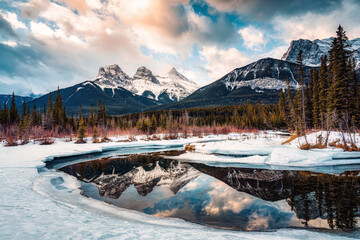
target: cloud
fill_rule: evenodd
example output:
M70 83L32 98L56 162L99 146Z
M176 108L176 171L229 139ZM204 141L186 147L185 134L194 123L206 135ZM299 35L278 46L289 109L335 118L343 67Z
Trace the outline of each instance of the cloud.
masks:
M259 20L259 19L267 19L281 15L282 16L287 16L300 15L304 13L310 12L317 13L327 13L337 8L341 4L342 0L324 0L320 1L308 0L297 0L299 1L291 0L248 0L205 0L210 4L220 11L224 11L229 12L237 11L243 15Z
M17 36L17 35L8 21L7 22L1 14L0 15L0 29L1 37L5 39L5 40L10 39L16 38Z
M355 38L360 36L360 25L357 23L360 22L360 5L356 3L358 1L348 0L344 0L338 8L330 13L316 13L310 12L300 16L287 17L277 16L272 22L275 28L278 32L278 37L288 42L300 38L313 40L318 39L328 38L335 35L336 28L339 24L343 25L344 29L348 31L348 36L351 38Z
M29 2L21 4L22 8L21 8L23 16L26 18L32 19L34 20L38 18L39 13L40 13L46 9L49 6L50 2L46 0L30 0Z
M240 34L244 41L244 45L248 48L254 50L261 50L261 48L265 45L266 41L264 38L264 34L259 30L253 27L254 26L251 26L243 28L237 31Z
M214 46L210 47L205 47L199 52L201 59L205 61L207 66L204 68L208 71L209 75L212 80L216 80L236 68L241 67L251 62L251 59L245 54L241 52L235 48L230 48L226 50L219 49Z
M252 0L207 0L216 9L202 10L194 7L194 2L201 2L206 5L205 0L105 0L31 0L27 1L8 1L0 11L0 42L7 50L1 54L13 59L8 63L17 63L18 68L11 70L4 61L2 81L14 79L15 83L23 79L26 84L10 85L24 92L26 87L35 91L37 85L40 92L52 90L58 86L63 87L86 80L95 76L100 66L117 63L131 76L140 65L148 66L154 73L161 73L174 65L190 78L202 84L218 79L235 68L243 66L262 57L275 57L280 58L291 40L302 37L311 39L328 37L334 34L337 25L341 23L347 31L350 38L360 36L359 15L360 7L355 0L295 1L276 0L272 1ZM23 55L25 61L18 57Z
M0 15L13 27L11 28L18 29L27 29L26 25L23 22L19 21L18 17L15 13L9 12L4 12L0 11Z

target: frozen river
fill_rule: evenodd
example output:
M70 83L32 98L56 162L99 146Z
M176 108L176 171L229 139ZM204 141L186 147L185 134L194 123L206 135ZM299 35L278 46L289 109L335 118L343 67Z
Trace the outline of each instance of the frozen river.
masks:
M354 228L349 231L338 230L337 224L350 225L357 222L357 211L350 211L348 207L342 209L333 196L343 197L341 204L351 201L358 201L359 196L358 187L357 166L351 165L346 169L332 168L328 167L320 173L288 169L282 169L274 174L274 169L235 165L214 166L193 162L185 163L172 160L154 159L147 163L129 163L129 171L122 171L113 164L95 164L104 173L100 179L97 172L85 171L83 176L70 171L83 165L88 166L94 160L101 158L109 158L105 161L122 161L112 156L178 149L183 149L184 144L195 140L175 141L160 143L126 143L102 149L107 151L103 152L95 145L81 146L65 143L45 148L36 145L19 147L0 152L0 239L7 239L189 239L257 239L261 238L292 239L320 239L359 238L359 231ZM330 190L335 194L334 189L345 170L348 170L346 184L343 188L343 192L336 190L336 194L323 200L331 203L330 209L341 217L333 218L335 226L332 231L328 220L330 211L326 212L326 207L320 206L316 194ZM106 183L100 192L101 185L110 180L119 181L127 188L121 193ZM60 158L50 161L47 168L40 163L46 159L51 160L53 156L76 156L78 157ZM236 179L245 179L250 186L237 185ZM124 176L132 179L126 181L120 180ZM353 194L351 199L345 194ZM229 173L233 173L232 178L228 177ZM47 151L38 152L41 148ZM344 212L336 212L341 208ZM350 187L351 191L344 191Z

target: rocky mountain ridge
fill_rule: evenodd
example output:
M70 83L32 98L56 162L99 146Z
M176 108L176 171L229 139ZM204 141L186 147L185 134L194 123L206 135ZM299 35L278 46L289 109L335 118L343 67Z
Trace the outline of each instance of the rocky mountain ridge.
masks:
M132 78L127 75L118 65L115 64L99 68L98 76L91 81L93 82L103 89L115 89L119 87L123 88L137 95L146 97L150 99L158 101L161 103L167 103L180 101L189 95L199 87L196 83L188 79L174 68L172 68L169 72L162 76L153 74L150 70L143 66L138 69Z
M282 61L296 62L296 58L300 50L304 51L303 52L303 63L308 66L319 66L321 63L321 59L324 55L328 55L328 53L331 48L332 42L334 38L333 37L324 39L321 40L317 39L313 41L305 39L301 39L292 41L288 49L284 54L281 59ZM360 66L360 38L356 38L348 41L348 45L347 49L352 57L356 60L357 70Z

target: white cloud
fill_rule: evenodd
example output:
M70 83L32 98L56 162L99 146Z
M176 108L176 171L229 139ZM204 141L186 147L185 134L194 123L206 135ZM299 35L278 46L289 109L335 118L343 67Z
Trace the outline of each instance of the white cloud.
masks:
M17 42L9 40L10 41L4 41L0 42L2 44L3 44L7 45L11 47L16 47L18 45Z
M277 16L272 22L275 28L280 34L278 37L283 39L288 42L301 38L310 40L327 38L335 35L336 28L341 24L347 32L348 38L356 38L360 36L360 25L358 24L360 21L360 6L356 0L344 0L339 8L329 13L307 13L303 15L291 17L287 17Z
M10 23L13 28L16 29L27 29L26 25L22 22L18 20L18 18L16 14L11 12L6 12L0 11L0 15L2 15L5 20Z
M201 57L206 63L206 69L211 80L216 80L223 76L227 73L231 71L236 68L241 67L251 62L251 59L245 54L241 52L235 48L230 48L226 50L219 49L214 46L210 47L204 47L199 53Z
M244 45L249 49L256 50L261 50L261 49L264 45L266 42L264 38L264 34L258 29L254 28L253 26L249 26L238 30L239 35L240 34L244 41Z

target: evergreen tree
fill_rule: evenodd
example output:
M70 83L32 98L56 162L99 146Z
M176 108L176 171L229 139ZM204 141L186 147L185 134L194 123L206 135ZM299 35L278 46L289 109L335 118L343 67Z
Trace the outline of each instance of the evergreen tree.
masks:
M50 115L51 113L52 115L53 107L52 95L50 91L49 94L47 106L47 111Z
M65 127L65 123L63 117L63 104L61 95L59 87L58 87L57 91L57 95L54 106L53 113L52 112L53 117L53 121L55 126L58 126Z
M24 119L27 114L26 110L27 112L27 109L25 99L23 99L22 106L22 119Z
M98 133L96 125L93 130L93 137L92 135L93 139L93 143L98 143L99 142L98 137Z
M101 126L105 126L106 124L106 108L105 104L104 107L99 99L97 113L97 115L98 124Z
M85 139L84 141L86 129L85 124L85 122L83 118L81 118L79 122L78 135L78 139L76 143L86 143Z
M54 124L53 123L53 103L51 93L50 91L47 105L46 109L44 105L44 110L43 121L44 129L45 129L49 130L53 128Z
M9 114L10 120L10 124L17 124L20 118L18 113L16 104L15 99L15 95L13 91L12 95L10 109Z
M90 110L89 119L88 117L89 126L94 127L96 125L96 121L95 116L93 105L91 105Z
M300 122L300 126L299 126L302 132L302 133L305 137L306 142L307 142L306 135L307 126L306 111L306 105L305 90L305 86L304 81L305 73L303 65L302 50L300 50L298 55L297 58L297 62L296 60L297 65L298 81L300 85L301 99L301 103L298 105L301 105L301 113L302 117L299 122Z
M279 98L279 100L278 105L280 114L280 118L284 119L285 122L286 118L286 99L283 89L280 89Z
M345 48L347 45L347 41L348 39L345 32L341 26L339 26L336 33L337 35L333 40L331 48L329 52L330 58L329 64L329 68L331 80L331 85L329 89L328 102L328 108L330 112L334 112L339 116L349 112L350 101L351 95L351 91L349 83L349 76L348 59L349 53Z
M324 123L328 108L327 103L328 105L328 99L329 91L328 93L330 83L329 82L329 75L327 63L328 62L327 55L325 55L321 60L320 70L319 75L319 103L319 117L321 125L321 128L324 128Z
M150 125L149 130L150 134L152 134L156 132L157 126L157 121L155 116L154 113L151 117L150 121Z
M319 128L320 126L321 121L320 118L320 110L321 112L320 106L321 102L320 101L320 92L319 79L319 75L317 69L314 69L312 72L311 76L312 90L312 94L311 98L312 98L311 102L312 104L312 108L313 124L315 128Z

